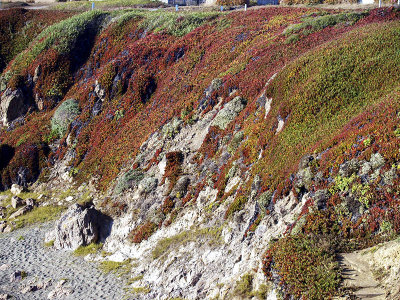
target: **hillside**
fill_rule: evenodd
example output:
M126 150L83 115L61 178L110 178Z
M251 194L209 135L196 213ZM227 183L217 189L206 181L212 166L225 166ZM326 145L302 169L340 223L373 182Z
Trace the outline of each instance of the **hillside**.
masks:
M103 255L97 254L98 259L128 263L131 280L128 291L133 299L214 299L282 297L286 299L326 299L353 293L342 284L343 274L339 262L339 253L365 249L397 238L400 228L399 170L400 106L400 11L392 7L365 11L328 10L316 8L271 7L245 11L221 12L173 12L165 10L132 10L79 12L7 10L0 12L0 43L0 120L0 176L2 229L13 230L28 224L53 219L65 208L76 202L87 208L90 203L114 221L103 241ZM9 206L13 183L29 189L21 198L34 198L40 205L22 216L10 217L17 209ZM391 283L382 284L388 300L400 297L391 273ZM57 237L51 236L48 240L61 248Z

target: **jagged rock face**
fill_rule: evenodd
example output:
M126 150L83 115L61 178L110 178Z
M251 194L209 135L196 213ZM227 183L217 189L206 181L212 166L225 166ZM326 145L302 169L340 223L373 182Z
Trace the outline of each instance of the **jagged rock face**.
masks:
M56 222L55 229L46 235L46 241L54 241L54 247L57 249L62 249L75 250L80 246L84 246L92 243L96 243L104 237L105 233L104 227L108 226L110 222L109 218L108 218L95 209L93 206L86 208L77 204L72 205L66 213Z
M27 113L30 107L30 104L24 96L21 90L19 89L13 91L8 88L4 93L1 98L0 113L0 118L4 126L7 126L11 122L17 118L22 116Z

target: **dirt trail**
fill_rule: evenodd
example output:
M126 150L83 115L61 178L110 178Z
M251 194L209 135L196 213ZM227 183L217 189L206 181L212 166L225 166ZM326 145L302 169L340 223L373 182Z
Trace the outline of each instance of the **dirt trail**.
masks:
M349 288L354 291L353 293L356 299L381 300L386 299L385 294L385 290L379 286L379 282L375 280L373 274L371 270L368 262L362 254L358 252L351 253L340 254L339 261L341 266L344 279L343 284L345 288Z

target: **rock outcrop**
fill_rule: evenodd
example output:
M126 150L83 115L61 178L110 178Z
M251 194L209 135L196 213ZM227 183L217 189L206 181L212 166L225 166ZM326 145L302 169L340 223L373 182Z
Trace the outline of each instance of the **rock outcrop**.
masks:
M23 205L23 199L22 199L17 196L13 196L11 199L11 204L14 209L15 209Z
M62 249L75 250L80 246L84 246L93 243L95 243L105 238L107 230L111 223L110 217L109 218L98 211L92 206L82 206L78 204L73 204L67 211L56 223L55 229L46 235L46 242L54 241L54 247L57 249Z
M0 102L0 119L5 127L11 122L16 119L26 114L31 106L28 100L24 96L21 90L19 89L12 91L11 89L7 89L2 96Z

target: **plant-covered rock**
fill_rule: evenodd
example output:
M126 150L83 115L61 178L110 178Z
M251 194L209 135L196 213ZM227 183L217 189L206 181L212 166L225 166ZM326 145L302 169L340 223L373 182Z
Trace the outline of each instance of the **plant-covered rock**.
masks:
M212 123L212 126L216 126L223 130L226 129L230 122L232 122L236 117L244 108L247 102L243 97L237 96L232 100L224 105L224 106L218 113L215 117Z
M57 109L54 114L51 120L51 128L54 133L59 137L64 136L67 131L69 126L74 119L80 114L79 105L77 101L73 99L68 99L61 104Z

